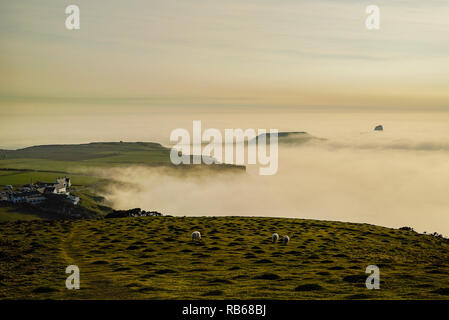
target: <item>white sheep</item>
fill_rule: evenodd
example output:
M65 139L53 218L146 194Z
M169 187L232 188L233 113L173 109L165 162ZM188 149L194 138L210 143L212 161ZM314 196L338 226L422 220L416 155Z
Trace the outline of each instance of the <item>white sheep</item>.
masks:
M200 241L201 239L201 233L198 231L194 231L191 236L193 242L194 241Z
M276 243L279 239L279 235L277 233L273 233L272 238L272 243Z
M283 242L284 244L288 244L290 240L289 236L287 235L286 234L283 238Z

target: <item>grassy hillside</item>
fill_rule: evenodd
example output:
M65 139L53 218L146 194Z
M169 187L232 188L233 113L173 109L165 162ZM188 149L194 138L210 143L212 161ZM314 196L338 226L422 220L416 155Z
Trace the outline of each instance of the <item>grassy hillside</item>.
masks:
M30 220L41 219L41 216L34 211L32 210L27 210L26 208L18 207L14 207L10 206L6 207L1 207L0 205L0 221L7 221L26 220Z
M99 167L99 168L115 166L145 165L148 166L173 166L170 160L170 149L163 146L157 143L141 142L99 142L95 143L72 145L47 145L37 146L16 150L0 150L0 169L12 169L31 170L52 173L80 173L86 168ZM207 167L215 167L219 169L226 168L234 168L245 169L241 166L217 165ZM0 186L2 181L0 176Z
M206 175L221 170L237 170L245 173L245 166L221 165L202 166L194 165L187 165L173 166L170 160L170 150L157 143L145 142L100 142L94 143L74 145L48 145L36 146L15 150L0 150L0 191L4 185L12 185L16 187L33 182L53 182L57 177L70 176L72 183L72 192L82 199L80 206L99 214L106 213L102 208L104 204L100 201L94 201L95 195L99 190L111 181L95 173L97 168L125 167L134 166L162 166L173 169L174 173L188 174L192 169L197 173L204 170ZM0 211L0 221L6 221L18 219L23 220L38 218L55 218L51 215L13 207L7 208L2 207Z
M152 154L153 158L157 156L165 153L165 155L169 154L169 150L157 143L137 142L133 143L125 142L96 142L98 143L55 145L46 145L34 146L16 150L0 150L0 159L4 160L11 159L43 159L61 161L81 161L120 156L126 154L138 152L148 152Z
M0 298L25 299L93 299L340 299L449 299L449 243L433 236L363 224L279 218L207 217L186 218L180 217L142 217L98 220L16 222L0 223ZM72 264L78 265L81 273L81 290L67 290L65 286L65 268ZM380 267L381 290L367 290L364 284L366 277L365 268L372 263ZM287 245L270 243L272 232L291 235L291 242ZM201 243L192 243L189 236L193 230L200 230L203 236Z
M0 150L0 185L21 185L39 181L50 182L63 175L69 175L74 186L88 186L107 181L95 175L91 169L88 174L85 169L138 166L164 166L179 169L195 168L196 170L201 167L215 170L238 170L244 172L245 166L221 165L200 166L196 165L187 165L173 166L170 160L170 150L157 143L137 142L132 143L118 142L103 142L75 145L49 145L37 146L16 150Z
M36 171L31 169L15 170L0 170L0 185L23 185L38 181L45 182L54 182L56 178L69 174L74 187L91 185L100 181L98 177L91 176L78 174L50 172L40 171Z
M91 168L109 168L115 166L146 165L154 166L163 165L170 165L169 150L157 143L149 143L139 142L133 143L106 142L75 145L47 145L37 146L16 150L0 150L0 185L21 185L38 181L50 182L63 175L70 175L74 187L89 186L106 180L91 174L86 174L85 170Z

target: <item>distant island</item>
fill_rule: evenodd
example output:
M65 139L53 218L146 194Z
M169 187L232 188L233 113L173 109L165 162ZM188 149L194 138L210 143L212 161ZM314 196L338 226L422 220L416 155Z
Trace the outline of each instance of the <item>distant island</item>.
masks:
M313 136L306 132L280 132L277 134L278 138L278 143L281 144L288 144L292 145L299 144L303 144L307 142L314 141L321 141L326 140L326 139ZM266 133L261 135L260 135L253 139L248 142L257 142L259 138L265 137L268 144L271 140L271 135L270 133Z

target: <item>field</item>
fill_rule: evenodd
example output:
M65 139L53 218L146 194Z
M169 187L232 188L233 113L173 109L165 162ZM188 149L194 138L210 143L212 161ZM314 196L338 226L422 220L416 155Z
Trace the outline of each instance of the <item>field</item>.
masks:
M193 166L181 165L177 167L171 164L170 157L170 150L157 143L147 142L103 142L75 145L49 145L37 146L16 150L0 150L0 185L21 185L39 181L54 181L56 177L67 175L71 177L73 185L86 186L103 181L101 177L96 176L92 169L118 167L141 166L164 166L174 168L189 168ZM212 165L206 167L220 170L225 169L244 169L244 166L220 165Z
M0 298L6 299L276 299L449 299L449 245L446 240L409 231L391 229L372 225L296 219L245 217L142 217L134 218L64 221L21 221L0 223ZM66 290L65 285L65 268L73 263L80 268L81 290ZM381 290L369 290L365 288L366 267L373 264L380 268ZM290 235L292 241L288 245L270 243L272 232ZM200 243L191 243L190 233L197 229L204 235Z
M148 142L99 142L95 143L73 145L47 145L37 146L16 150L0 150L0 169L32 170L41 172L54 173L58 174L65 173L77 174L84 173L86 169L95 168L125 167L134 165L155 166L165 166L176 167L171 163L170 156L170 149L162 146L158 143ZM244 167L218 164L209 166L219 169L228 168L237 168L244 169ZM5 180L0 180L0 186Z
M92 170L86 173L86 169L105 168L135 165L157 166L164 165L170 165L169 150L157 143L122 143L106 142L104 143L93 143L77 145L49 145L37 146L16 150L0 150L0 185L22 185L37 181L50 182L61 176L70 176L73 186L89 186L93 184L104 182L104 178L95 175Z
M39 215L38 215L30 210L27 210L23 208L11 207L0 207L0 221L8 221L25 220L29 220L40 219Z
M51 182L55 181L57 177L65 176L61 173L49 172L42 172L30 170L0 170L0 185L23 185L38 181L45 182ZM72 183L73 187L82 186L87 186L92 184L97 183L103 179L93 176L74 174L69 173Z

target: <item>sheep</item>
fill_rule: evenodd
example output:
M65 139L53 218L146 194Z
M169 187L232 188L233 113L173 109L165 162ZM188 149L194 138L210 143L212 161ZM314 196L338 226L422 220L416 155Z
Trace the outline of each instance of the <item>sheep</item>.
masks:
M283 238L283 244L285 244L285 245L289 243L290 239L288 235L285 235Z
M200 241L201 239L201 233L198 231L194 231L191 236L192 241Z
M272 243L276 243L279 239L279 235L277 233L273 233L272 236Z

